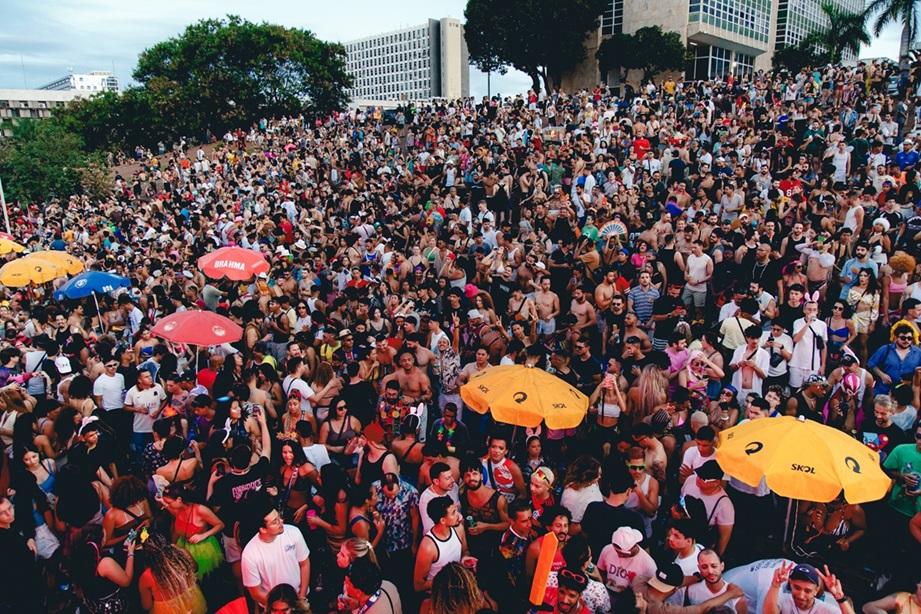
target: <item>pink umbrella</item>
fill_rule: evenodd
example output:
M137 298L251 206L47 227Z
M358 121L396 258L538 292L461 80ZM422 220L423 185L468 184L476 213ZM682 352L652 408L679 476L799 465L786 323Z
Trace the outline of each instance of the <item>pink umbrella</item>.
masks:
M238 247L224 247L211 252L199 258L198 263L200 269L210 278L219 279L225 277L237 281L247 280L261 273L268 273L270 265L262 253Z

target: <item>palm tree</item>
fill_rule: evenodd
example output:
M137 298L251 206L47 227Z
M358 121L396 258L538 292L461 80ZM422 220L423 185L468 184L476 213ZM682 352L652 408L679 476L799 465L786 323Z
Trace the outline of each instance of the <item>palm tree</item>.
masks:
M899 58L901 64L908 58L909 51L916 38L921 17L921 7L919 7L919 0L871 0L865 14L868 20L875 15L875 21L873 25L873 34L877 37L888 24L902 24Z
M840 8L829 2L824 2L821 7L829 22L829 28L812 32L803 41L806 46L810 45L825 51L828 55L828 62L832 64L840 63L842 54L847 50L857 55L861 44L869 45L871 41L870 35L867 30L865 15L849 12Z

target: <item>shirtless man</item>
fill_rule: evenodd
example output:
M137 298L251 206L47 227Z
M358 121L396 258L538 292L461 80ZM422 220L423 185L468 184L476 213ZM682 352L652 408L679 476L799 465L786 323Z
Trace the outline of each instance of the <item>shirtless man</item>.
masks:
M400 385L401 394L406 402L417 403L421 401L430 401L432 397L431 383L429 377L416 364L415 354L408 348L400 351L397 355L396 360L398 368L395 372L383 378L381 386L385 386L389 381L396 380Z
M618 292L615 283L617 276L617 271L610 270L606 272L601 283L596 287L594 292L595 304L598 315L604 317L610 307L614 294Z
M835 256L829 252L830 243L825 235L820 235L815 241L803 243L796 246L796 249L807 256L806 274L808 282L807 290L810 294L818 290L820 294L820 301L824 302L827 289L827 281L831 270L835 263Z
M422 448L422 454L423 460L420 466L417 489L422 492L431 485L430 468L433 464L440 462L448 465L456 482L460 480L460 462L458 458L449 455L446 444L434 438L430 438Z
M392 371L396 366L395 359L396 353L396 349L389 345L386 339L379 339L376 344L377 356L377 360L385 371L386 372Z
M572 297L570 311L576 318L576 326L583 334L587 338L591 338L591 334L588 328L597 326L597 318L595 308L588 302L583 288L577 287L572 290Z
M416 366L423 371L427 371L429 365L435 362L436 358L435 354L423 345L424 336L420 333L412 333L406 336L405 347L415 355Z
M549 277L544 277L540 283L540 288L534 293L534 298L537 308L539 319L537 326L537 331L538 335L545 338L553 334L556 329L556 324L555 319L560 313L560 304L558 295L550 290L551 285Z
M628 311L624 317L624 329L621 334L621 339L626 339L634 336L640 338L640 347L643 352L650 352L652 349L652 344L647 333L638 326L638 319L637 314L633 311Z

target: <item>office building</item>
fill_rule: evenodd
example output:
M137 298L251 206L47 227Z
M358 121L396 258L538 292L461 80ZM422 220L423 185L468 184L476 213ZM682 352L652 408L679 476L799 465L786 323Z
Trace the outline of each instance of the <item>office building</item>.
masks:
M778 3L774 47L776 49L786 46L795 46L805 38L809 33L829 26L828 18L822 10L820 0L776 0ZM834 0L833 3L839 8L852 13L862 13L865 8L863 0ZM843 55L843 60L855 60L857 55L846 51Z
M51 116L54 109L64 107L72 100L89 96L92 92L73 90L62 91L23 89L0 89L0 136L8 136L12 133L10 124L18 121L27 120L44 119Z
M601 16L597 34L589 36L586 42L586 60L563 78L562 87L570 90L597 85L601 79L595 54L604 38L619 33L633 34L642 27L658 25L666 32L675 31L680 32L693 57L686 67L684 79L702 79L732 74L744 75L756 70L770 70L774 49L797 44L811 31L829 26L821 7L822 0L630 0L611 0L608 8ZM863 0L831 0L835 5L852 12L861 12ZM609 85L620 85L616 70L607 76Z
M93 71L88 73L73 73L50 82L37 89L44 90L67 91L71 90L95 92L111 91L116 92L119 90L117 77L108 71Z
M353 87L349 93L353 99L389 101L429 100L435 98L452 99L469 96L469 60L461 22L457 19L445 18L440 20L430 19L424 24L344 43L347 55L346 66L353 79Z

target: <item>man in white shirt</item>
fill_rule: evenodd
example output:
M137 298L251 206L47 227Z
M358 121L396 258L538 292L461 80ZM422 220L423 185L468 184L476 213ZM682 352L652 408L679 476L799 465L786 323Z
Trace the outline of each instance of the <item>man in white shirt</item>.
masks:
M632 579L638 577L649 577L655 575L657 566L651 555L638 545L644 539L641 532L631 527L620 527L612 534L611 544L604 547L600 554L597 566L605 585L612 597L630 588Z
M715 459L706 462L696 469L695 476L685 481L681 489L681 494L695 497L703 502L707 516L707 527L717 527L718 539L715 549L720 553L724 552L731 536L735 522L735 507L720 483L725 474Z
M762 332L760 326L752 325L744 329L745 343L735 348L728 369L733 372L731 384L738 390L737 398L741 405L751 391L761 395L763 382L769 369L770 357L767 351L759 346ZM753 299L745 299L750 302Z
M309 590L310 563L309 558L310 552L301 533L296 527L284 524L278 513L267 501L263 509L256 513L265 512L257 533L243 549L241 563L242 581L253 599L261 608L265 608L267 595L270 590L280 584L289 584L296 590L299 598L304 601Z
M452 471L448 463L436 462L429 469L431 484L420 496L419 503L420 516L422 527L422 535L426 534L435 524L434 520L428 515L427 507L430 500L447 495L455 504L460 505L457 485Z
M110 356L104 361L104 373L98 376L93 385L93 394L96 405L102 410L101 421L114 430L116 434L116 442L122 451L127 452L127 448L124 444L130 440L131 416L123 410L125 390L125 380L123 375L117 372L119 364L118 360Z
M154 384L151 374L147 369L139 371L137 384L126 392L124 403L124 411L133 413L133 429L130 447L135 455L136 462L140 463L142 454L147 445L153 442L153 424L166 405L167 401L165 392L160 384Z
M698 553L697 558L698 572L702 581L687 587L687 597L691 605L697 605L726 592L730 584L724 580L722 576L725 566L720 556L713 549L704 549ZM733 598L724 605L731 608L739 614L748 614L748 608L746 600L742 598Z
M791 562L775 569L770 588L766 594L762 610L763 614L840 614L854 614L853 606L845 597L840 581L824 567L827 574L823 574L810 564L799 564L794 566ZM833 604L817 599L818 594L824 583L827 594L838 603L837 607ZM785 583L789 586L789 591L781 589Z

